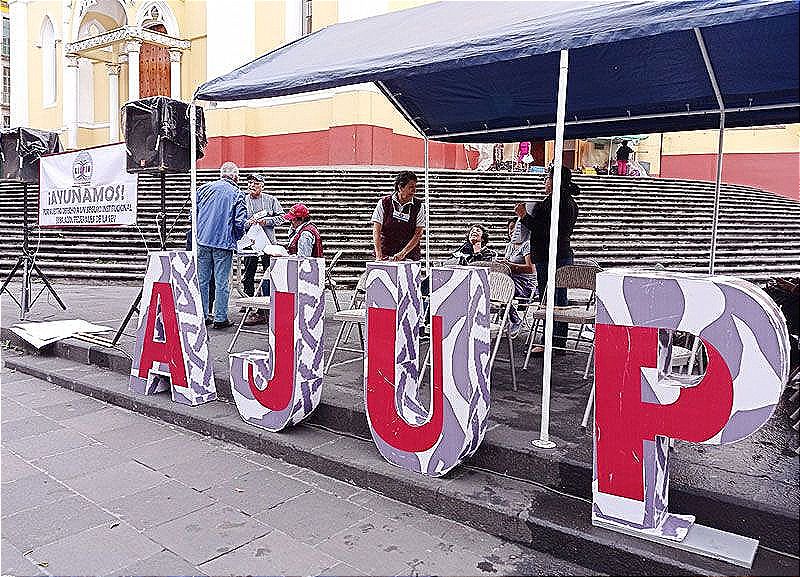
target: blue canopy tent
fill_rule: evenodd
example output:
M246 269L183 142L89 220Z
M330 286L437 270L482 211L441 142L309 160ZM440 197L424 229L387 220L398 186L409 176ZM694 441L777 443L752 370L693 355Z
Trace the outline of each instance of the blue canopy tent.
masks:
M724 127L797 122L800 118L798 0L672 0L661 2L440 2L328 27L279 48L227 74L202 84L194 98L207 101L248 100L288 95L372 81L424 138L426 204L429 139L451 142L507 142L543 138L556 140L551 240L556 237L560 191L560 168L564 138L720 128L718 163L710 265L713 274ZM553 282L548 287L540 446L551 446L549 431ZM549 279L555 278L555 243L550 248Z

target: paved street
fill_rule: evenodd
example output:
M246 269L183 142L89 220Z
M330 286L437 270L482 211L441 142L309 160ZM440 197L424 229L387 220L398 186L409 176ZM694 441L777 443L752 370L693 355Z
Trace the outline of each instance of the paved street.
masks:
M588 570L527 549L348 484L284 462L166 424L21 374L2 368L2 449L2 573L17 575L216 575L235 574L356 575L437 574L442 575L585 574Z

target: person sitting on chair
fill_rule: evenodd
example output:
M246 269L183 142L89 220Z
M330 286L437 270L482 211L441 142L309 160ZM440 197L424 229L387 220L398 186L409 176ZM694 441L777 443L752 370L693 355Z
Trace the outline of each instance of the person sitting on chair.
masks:
M532 262L529 235L525 234L526 230L519 225L519 218L508 218L507 225L508 243L502 261L511 268L511 277L514 282L516 298L529 299L536 293L537 285ZM513 305L510 310L510 334L513 339L518 335L522 327L522 320Z
M475 223L468 229L465 242L458 250L453 253L452 258L452 262L462 265L466 265L478 261L491 261L497 257L496 252L488 247L489 236L486 229L483 225Z
M284 218L291 223L291 228L289 234L289 244L287 248L290 255L319 258L323 258L323 250L321 236L317 228L311 221L308 208L303 203L297 203L286 214Z

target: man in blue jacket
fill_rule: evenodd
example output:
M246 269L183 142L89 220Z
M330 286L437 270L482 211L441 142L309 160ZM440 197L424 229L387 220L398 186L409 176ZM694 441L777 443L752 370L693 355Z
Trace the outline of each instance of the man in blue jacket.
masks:
M225 162L220 169L220 179L197 188L197 209L198 213L197 234L198 273L206 324L213 324L213 328L225 328L233 325L228 318L229 282L233 256L237 240L243 236L245 223L247 216L243 194L237 186L239 171L237 165L232 162ZM212 270L215 282L214 305L213 318L210 318L209 304L209 288Z

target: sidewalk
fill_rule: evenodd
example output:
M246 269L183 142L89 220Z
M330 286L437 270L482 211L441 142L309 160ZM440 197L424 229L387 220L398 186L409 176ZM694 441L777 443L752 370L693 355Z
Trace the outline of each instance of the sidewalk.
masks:
M589 574L587 569L517 545L283 461L183 430L7 369L2 369L2 442L2 573L16 575L227 575L232 574L379 575L458 575Z

